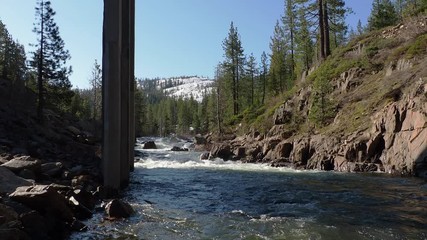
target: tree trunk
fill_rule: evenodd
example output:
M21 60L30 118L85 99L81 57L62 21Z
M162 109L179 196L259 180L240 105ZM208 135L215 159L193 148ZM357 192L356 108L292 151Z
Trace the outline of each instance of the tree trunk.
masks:
M43 116L44 100L43 79L43 58L44 50L43 52L44 44L44 3L45 2L41 1L41 7L40 9L41 13L40 42L40 47L38 63L38 104L37 113L40 123L44 122Z
M239 113L239 63L238 56L236 56L236 110L235 115L238 115Z
M320 41L319 48L320 46L319 53L321 62L322 61L326 58L325 47L324 49L325 45L324 24L324 18L323 13L324 15L323 6L323 0L317 0L318 2L319 28L319 35Z
M266 92L266 76L265 72L267 71L263 71L263 77L262 75L263 79L263 89L262 100L262 104L264 104Z
M218 132L221 134L222 133L220 115L220 94L219 85L217 88L217 97L216 95L217 99L216 98L217 102L217 110L216 108L217 112L216 116L217 118L217 122Z
M323 23L324 31L323 29L325 39L324 40L324 47L325 57L327 57L331 54L330 45L330 33L329 24L328 17L329 19L328 13L328 9L327 2L324 0L323 1Z
M292 80L294 79L295 69L294 48L295 50L294 35L294 16L289 17L291 18L290 34L291 46L291 76Z
M252 84L251 89L251 106L254 106L254 74L253 72L251 78L252 81L251 86Z

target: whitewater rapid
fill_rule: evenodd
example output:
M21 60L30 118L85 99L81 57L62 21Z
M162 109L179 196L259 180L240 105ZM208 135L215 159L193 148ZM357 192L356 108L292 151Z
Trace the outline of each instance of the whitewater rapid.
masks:
M250 164L219 159L207 160L199 160L200 152L191 151L192 142L173 138L148 138L137 140L135 170L132 174L130 186L124 194L124 199L134 207L138 214L124 221L114 222L103 221L103 213L96 214L94 218L88 221L89 232L72 235L71 239L172 239L340 239L427 239L427 186L422 180L413 178L395 178L382 174L373 175L340 173L317 171L302 171L284 168L275 168L265 164ZM148 150L142 149L143 141L154 140L158 149ZM189 148L189 152L174 152L169 150L174 146Z

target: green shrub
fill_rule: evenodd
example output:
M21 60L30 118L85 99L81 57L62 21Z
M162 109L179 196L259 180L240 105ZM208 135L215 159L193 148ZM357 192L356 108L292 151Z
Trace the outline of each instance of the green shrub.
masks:
M418 37L417 38L413 44L408 47L408 49L406 53L406 58L412 58L419 55L426 54L427 52L427 34L423 34Z

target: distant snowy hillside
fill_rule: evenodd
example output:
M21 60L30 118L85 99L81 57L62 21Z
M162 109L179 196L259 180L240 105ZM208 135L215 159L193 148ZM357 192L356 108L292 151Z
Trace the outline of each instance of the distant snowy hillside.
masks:
M180 97L188 99L192 97L199 102L201 102L203 98L204 94L208 94L208 93L212 92L213 86L214 81L210 79L202 77L193 76L191 77L185 77L171 78L156 80L156 84L158 89L162 89L167 95L172 96L179 98Z

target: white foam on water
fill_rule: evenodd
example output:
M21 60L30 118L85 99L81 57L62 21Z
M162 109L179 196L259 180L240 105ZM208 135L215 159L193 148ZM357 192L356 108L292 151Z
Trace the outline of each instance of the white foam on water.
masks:
M224 161L223 159L217 158L210 160L199 160L197 153L191 152L186 154L182 154L174 153L165 155L165 159L154 159L150 157L143 159L135 164L136 168L154 169L159 168L184 169L206 169L229 170L246 171L250 171L275 172L298 173L310 172L303 170L297 170L289 168L278 168L270 166L270 164L262 163L244 163L240 161ZM149 151L155 151L154 149Z

